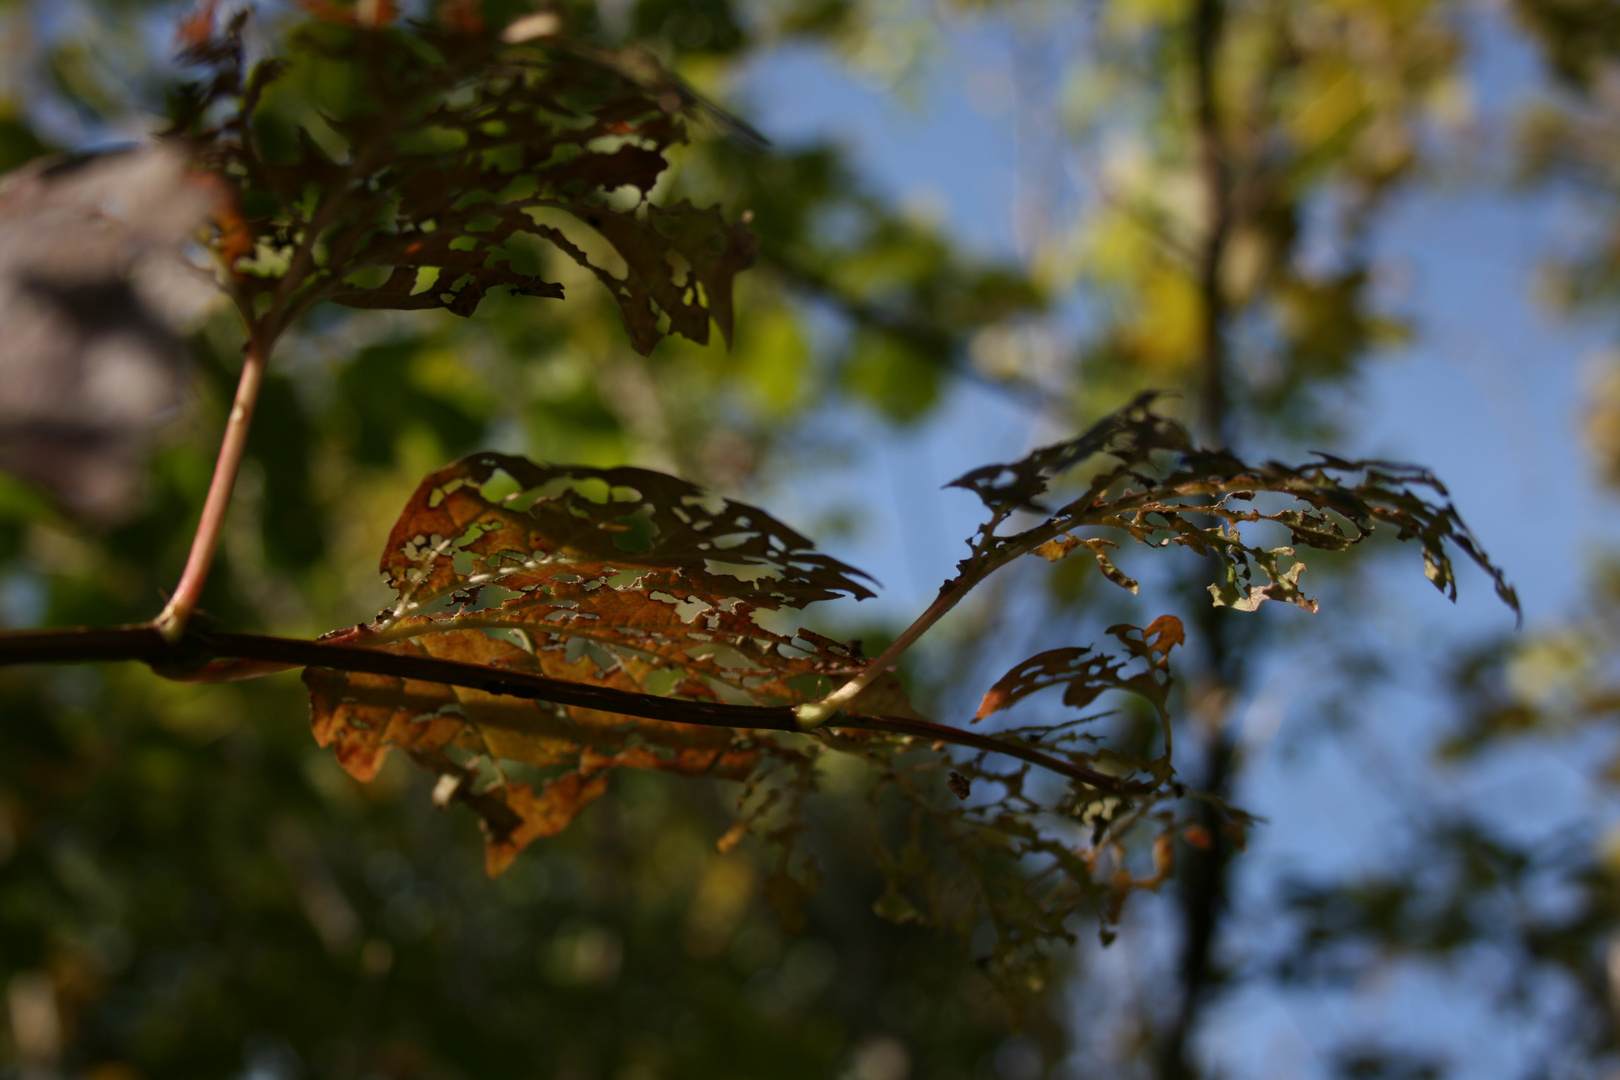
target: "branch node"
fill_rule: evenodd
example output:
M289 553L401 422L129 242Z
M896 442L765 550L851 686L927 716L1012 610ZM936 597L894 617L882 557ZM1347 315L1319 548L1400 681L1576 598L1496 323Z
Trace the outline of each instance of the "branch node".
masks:
M845 710L828 699L802 704L794 707L793 711L794 719L800 730L809 731L821 726L832 720L838 720L847 718Z

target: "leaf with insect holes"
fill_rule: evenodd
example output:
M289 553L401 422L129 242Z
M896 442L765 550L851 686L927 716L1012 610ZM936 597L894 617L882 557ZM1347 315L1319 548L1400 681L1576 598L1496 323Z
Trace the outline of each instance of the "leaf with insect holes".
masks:
M1169 654L1176 645L1185 643L1185 631L1179 619L1164 614L1142 628L1120 623L1107 629L1127 651L1123 660L1090 646L1046 650L1015 665L986 692L972 721L976 723L1010 707L1037 692L1057 686L1064 686L1063 704L1083 710L1108 690L1123 691L1145 699L1153 708L1162 730L1164 752L1155 760L1133 760L1118 754L1107 754L1118 765L1142 769L1165 783L1172 774L1170 762L1172 739L1168 698L1172 681L1169 668ZM1070 725L1052 725L1045 729L1047 749L1059 748L1062 732L1074 730ZM1014 736L1038 735L1039 729L1019 729ZM1093 755L1080 753L1075 760L1090 764ZM1134 661L1140 661L1140 670L1128 671Z
M1518 614L1518 596L1461 519L1442 484L1424 468L1381 461L1347 461L1322 453L1305 465L1247 464L1227 452L1195 449L1182 426L1153 412L1154 395L1149 392L1072 440L1037 450L1014 464L985 466L951 483L976 493L991 512L959 569L980 575L1027 551L1055 561L1082 546L1092 549L1108 579L1129 589L1135 585L1104 553L1105 539L1076 535L1087 529L1110 530L1151 547L1181 546L1213 559L1217 581L1208 588L1215 604L1252 612L1265 600L1280 600L1314 612L1317 602L1300 591L1301 548L1336 551L1358 544L1379 526L1394 527L1400 540L1415 540L1421 545L1426 576L1453 600L1457 589L1450 551L1459 550L1492 578L1499 598ZM1288 530L1291 546L1267 547L1245 539L1244 526L1267 521ZM1076 474L1079 493L1054 511L1041 502L1070 474ZM1033 510L1046 516L1039 525L1007 535L999 530L1015 512Z
M242 305L281 326L320 300L361 308L442 309L469 316L491 291L560 299L564 287L546 276L540 257L547 246L594 274L615 298L634 347L645 355L668 332L706 343L711 319L730 341L732 280L754 260L754 241L744 224L726 222L716 208L649 203L671 147L686 141L681 106L620 70L610 54L578 49L560 37L510 44L492 26L451 24L454 28L310 24L294 37L290 56L247 66L242 43L243 15L222 36L193 44L186 55L210 74L183 95L172 127L193 144L196 159L234 188L241 215L217 242Z
M391 532L381 569L399 595L392 618L407 616L455 594L464 605L492 584L514 591L593 582L625 573L661 572L682 600L689 594L713 597L716 603L746 602L756 607L798 606L844 594L864 599L873 595L859 571L813 550L809 540L761 510L710 495L687 481L651 470L539 464L513 456L488 452L473 455L424 479Z
M1118 661L1092 647L1075 647L1047 650L1014 666L986 693L973 719L974 723L1015 704L1033 693L1055 686L1065 686L1063 704L1083 709L1108 689L1125 690L1148 699L1162 714L1166 708L1166 695L1169 684L1168 659L1171 648L1186 641L1181 620L1164 614L1142 629L1123 624L1108 628L1133 657L1147 660L1146 671L1125 677L1126 661Z
M877 836L887 888L873 907L885 919L989 936L983 970L1014 1000L1046 976L1049 949L1074 941L1072 916L1081 909L1094 913L1105 941L1131 892L1160 888L1173 871L1173 839L1193 824L1206 805L1237 836L1248 823L1248 816L1203 793L1196 807L1184 802L1170 763L1169 696L1171 651L1185 640L1181 622L1168 614L1141 628L1121 624L1108 628L1121 646L1111 653L1094 647L1048 650L1014 667L987 693L975 720L986 719L1045 689L1063 687L1065 704L1084 709L1109 690L1147 699L1162 725L1163 753L1149 758L1130 725L1120 730L1123 740L1093 730L1106 713L1002 728L995 735L1001 746L1021 745L1145 781L1126 791L1075 785L1060 799L1032 766L990 749L930 763L907 761L905 754L867 755L879 781L871 787L875 821L879 799L898 800L907 812ZM1015 870L1032 865L1039 868L1031 877Z
M326 640L641 693L732 704L789 705L821 697L865 664L857 649L804 630L791 637L766 630L753 613L842 595L871 596L858 571L813 550L805 538L757 508L717 498L680 479L643 469L547 465L484 452L429 475L413 495L390 534L380 567L396 594L395 605L372 623L329 636ZM488 832L491 871L499 872L527 839L549 834L568 808L583 808L595 786L557 788L577 795L540 798L522 784L499 782L486 790L460 756L544 768L568 766L584 780L613 768L638 768L740 780L781 749L760 733L639 718L403 679L311 669L307 674L315 735L357 779L371 779L392 747L446 776L468 775L457 798L476 798ZM852 712L916 718L892 674L887 674L856 699Z
M315 736L352 775L369 780L394 749L437 777L435 801L463 803L482 819L489 873L501 873L527 843L556 833L606 791L613 769L640 769L739 782L740 824L718 840L726 848L750 832L779 852L764 895L795 926L820 873L809 849L807 803L821 784L823 753L845 753L863 760L873 780L874 823L903 811L907 835L934 837L893 852L875 835L888 885L878 911L968 933L985 918L1016 931L997 935L986 970L1011 993L1037 975L1051 943L1072 940L1066 920L1081 905L1115 921L1125 893L1163 881L1161 861L1127 873L1128 850L1185 824L1165 805L1180 798L1169 759L1168 656L1182 636L1179 622L1165 616L1144 629L1112 627L1124 654L1059 649L1034 658L997 683L980 714L985 716L1047 686L1064 685L1069 702L1083 706L1107 689L1144 696L1165 722L1164 753L1149 758L1087 728L1094 715L1062 723L1004 728L969 752L947 752L928 737L833 723L810 734L667 722L398 677L306 669ZM858 571L814 551L804 537L756 508L717 498L677 478L645 470L543 464L485 452L434 472L415 491L391 531L379 566L396 599L375 621L327 637L333 643L683 701L704 706L786 706L819 699L866 668L857 648L802 630L790 637L765 628L756 613L871 592ZM847 704L848 718L919 719L890 671ZM1062 791L1031 775L1031 757L1121 783L1078 782ZM1052 868L1033 892L1017 867L1029 856ZM1075 849L1074 838L1089 828L1093 849Z

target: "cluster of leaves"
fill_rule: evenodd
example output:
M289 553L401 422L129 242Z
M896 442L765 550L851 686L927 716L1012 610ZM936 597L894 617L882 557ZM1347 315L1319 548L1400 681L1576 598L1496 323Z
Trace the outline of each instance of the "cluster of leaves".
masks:
M666 332L706 343L711 317L730 339L732 281L753 259L754 244L744 224L727 224L715 208L648 203L670 148L686 139L681 111L690 101L611 54L552 39L557 27L545 24L533 39L455 20L404 28L312 23L293 39L290 56L248 65L243 51L244 12L220 36L200 35L187 56L210 71L207 81L185 88L176 111L173 130L193 145L197 160L231 184L239 209L221 223L217 252L230 272L237 306L272 339L320 300L361 308L444 309L469 317L490 290L561 299L563 285L548 279L541 257L547 245L591 272L613 295L635 348L647 354ZM324 94L319 111L308 111L308 98L279 92L288 79L350 88L339 100ZM569 218L595 233L569 235Z
M610 800L492 882L483 876L472 815L438 813L401 759L359 789L286 719L306 707L280 679L204 687L168 683L139 668L108 664L66 672L23 666L0 670L5 725L0 750L0 977L21 1007L54 1000L60 1042L20 1044L0 1020L0 1054L27 1070L117 1074L483 1075L520 1064L545 1075L828 1076L862 1067L863 1053L903 1047L916 1075L969 1078L1010 1038L1004 1012L956 942L872 919L869 900L881 890L860 842L869 823L855 799L819 799L813 842L827 887L805 908L804 934L786 937L762 900L755 849L713 852L728 784L673 784L625 769ZM481 444L492 430L526 432L529 452L601 464L641 456L675 461L681 475L737 478L730 461L769 462L772 444L797 439L797 416L848 385L821 375L844 351L809 334L809 316L761 273L743 275L736 349L658 348L655 365L629 356L614 295L562 264L569 303L532 304L488 296L473 321L326 307L292 328L265 380L226 539L202 605L225 625L296 633L350 622L376 602L373 576L347 572L376 556L370 522L385 523L422 473ZM71 434L71 448L146 474L142 485L110 484L125 500L116 522L86 524L78 499L56 508L9 477L0 482L0 543L8 623L52 626L144 620L175 579L213 454L206 430L225 418L238 368L240 332L218 307L175 371L184 404L144 462L133 446ZM933 295L933 269L979 265L955 249L944 226L894 228L895 208L868 193L832 147L758 155L725 140L701 140L671 156L676 184L655 200L767 210L778 233L918 322L963 311L957 294ZM27 45L0 79L0 170L64 138L63 115L122 132L146 125L170 87L165 35L129 35L173 6L91 2L91 18L63 23L39 7L0 5L0 35ZM296 118L349 110L367 91L303 56L272 83L263 111ZM314 40L368 41L353 15L390 6L258 5L247 48L280 51L299 8L322 16ZM632 6L637 31L704 23L736 36L724 1L645 0ZM159 224L119 154L84 161L140 227ZM72 245L10 244L6 256L69 258L109 232L107 220L74 225ZM1026 1015L1015 1049L1058 1059L1063 1035L1041 1011ZM623 407L643 371L670 421L667 436ZM861 245L826 224L855 198L872 239ZM922 310L868 269L899 256ZM515 12L528 4L412 4L415 13L452 8ZM873 382L911 395L924 384L910 369ZM717 159L747 178L740 188L696 168ZM189 195L195 176L151 187L163 199ZM573 5L569 25L589 24L595 5ZM58 160L39 163L52 184L66 175ZM152 403L125 395L114 418ZM124 266L97 267L121 289ZM30 379L8 379L7 405ZM60 455L40 482L65 474ZM30 225L37 205L8 218ZM138 82L124 61L150 67Z
M976 778L1017 788L1012 800L959 810L938 805L939 784L923 785L914 774L938 777L938 753L909 754L914 738L858 728L860 717L920 721L892 674L886 672L848 706L850 727L824 740L769 730L783 725L785 706L817 699L867 666L858 649L803 629L793 636L770 631L755 615L841 595L871 596L857 571L810 549L808 541L759 509L712 497L681 480L647 470L544 466L504 455L479 454L426 477L394 527L381 566L398 598L375 622L327 637L327 642L478 664L689 703L695 724L645 719L596 708L517 700L480 690L407 679L308 669L315 733L353 776L370 781L391 745L440 776L439 798L467 802L485 822L490 873L501 873L524 844L556 832L604 790L611 769L650 769L748 783L742 793L743 823L721 842L734 845L748 824L785 846L772 897L790 909L807 892L815 871L795 846L804 800L818 784L818 756L833 748L876 762L883 777L956 829L972 819L975 837L960 840L967 851L1026 832L1027 853L1064 854L1090 892L1090 877L1063 845L1011 823L1042 810L1037 797L1021 793L1029 762L1010 774L993 764L1019 748L1130 773L1138 764L1126 755L1069 748L1096 739L1065 730L1003 733L1004 746L953 765L963 794ZM1122 662L1067 674L1075 692L1127 688L1163 704L1169 678L1163 662L1173 635L1152 649L1123 637L1151 670L1134 681L1121 677ZM1046 906L1046 923L1037 928L1010 914L1004 920L1014 940L1061 934L1073 897ZM926 887L936 872L914 862L891 889ZM1005 705L1036 689L999 687ZM982 914L977 900L961 916L971 921Z
M393 528L380 566L397 600L374 621L324 639L408 656L451 660L620 691L629 706L556 704L402 677L308 669L315 735L356 778L372 779L391 745L440 777L436 798L467 802L485 824L490 873L501 873L525 844L557 832L606 789L610 769L650 769L744 783L739 824L719 842L731 846L751 827L783 850L769 894L790 916L816 880L813 862L798 842L825 752L853 753L872 769L872 799L899 798L909 809L904 837L877 837L889 883L876 908L888 917L969 931L987 918L997 930L990 965L1008 987L1038 985L1042 946L1070 937L1069 919L1083 906L1100 914L1106 935L1132 889L1157 887L1169 875L1177 835L1207 846L1210 832L1169 805L1184 795L1172 764L1169 653L1186 638L1177 618L1111 628L1123 654L1071 647L1045 651L1014 667L986 693L975 722L1057 686L1078 718L1003 728L964 757L940 757L942 744L968 741L965 732L929 723L914 711L886 663L809 631L775 633L758 616L838 596L870 596L859 572L811 549L808 540L759 509L710 496L686 482L647 469L552 466L485 452L427 476ZM1214 603L1252 611L1268 598L1316 609L1296 588L1303 564L1244 540L1239 527L1264 520L1290 528L1297 544L1333 550L1361 541L1380 522L1421 543L1431 581L1453 588L1447 545L1455 545L1494 575L1504 601L1516 601L1449 505L1432 505L1410 489L1433 478L1373 462L1250 467L1225 454L1193 450L1187 433L1143 398L1073 440L1038 450L1019 462L973 470L955 483L979 494L991 511L944 596L953 602L1013 557L1034 553L1053 561L1082 546L1094 552L1106 577L1135 591L1096 538L1074 536L1088 527L1123 533L1149 546L1184 545L1215 559ZM1105 714L1083 714L1109 690L1132 694L1150 707L1160 734L1145 754L1098 733ZM1098 467L1080 496L1034 527L1004 535L1001 526L1086 464ZM846 682L856 692L825 731L795 733L789 707L818 701ZM1290 496L1300 507L1266 511L1241 508L1266 493ZM1145 841L1153 869L1134 871L1128 846ZM1223 826L1240 842L1245 815L1221 806ZM1036 765L1070 776L1070 790L1054 792ZM646 719L644 698L681 703Z

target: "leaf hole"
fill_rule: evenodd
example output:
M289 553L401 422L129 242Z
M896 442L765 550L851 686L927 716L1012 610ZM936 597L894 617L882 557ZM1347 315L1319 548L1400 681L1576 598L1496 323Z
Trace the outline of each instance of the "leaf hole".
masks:
M678 250L666 250L665 259L671 270L670 281L678 288L684 288L687 296L691 295L692 269L691 264Z
M713 605L697 597L678 598L666 592L654 592L649 594L649 598L672 606L683 623L692 624L704 613L713 610Z
M363 289L378 289L388 281L393 269L389 267L366 267L346 275L343 279L346 284L350 284Z
M762 563L737 563L705 558L705 569L712 574L729 576L745 582L752 582L768 579L779 579L784 576L777 567Z

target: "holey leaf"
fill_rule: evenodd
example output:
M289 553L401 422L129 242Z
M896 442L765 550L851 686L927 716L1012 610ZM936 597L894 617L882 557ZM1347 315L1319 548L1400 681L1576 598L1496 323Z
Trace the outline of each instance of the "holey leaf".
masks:
M613 55L574 47L560 36L509 45L494 28L307 25L294 37L289 56L248 66L242 53L243 15L220 37L192 46L187 55L209 74L183 94L172 127L190 141L200 164L222 176L236 193L241 218L220 231L217 247L240 305L275 331L322 299L358 308L445 308L465 317L493 290L560 299L564 287L545 275L541 257L548 247L590 271L614 296L635 349L645 354L668 332L706 343L711 319L730 340L732 279L753 262L754 242L745 225L727 223L716 208L652 205L647 198L666 166L666 152L685 140L684 99L637 80Z
M1019 555L1032 552L1054 561L1083 546L1092 551L1107 578L1132 591L1136 583L1116 567L1103 548L1114 542L1083 534L1094 529L1124 535L1150 547L1182 546L1213 559L1218 570L1209 589L1215 604L1252 612L1265 600L1283 601L1314 612L1318 604L1300 590L1301 549L1342 550L1359 543L1380 526L1394 528L1399 538L1420 544L1427 578L1452 600L1457 592L1450 551L1460 551L1493 578L1498 596L1517 613L1516 593L1457 514L1443 485L1424 468L1380 461L1348 461L1318 452L1317 459L1295 467L1274 462L1249 465L1228 452L1196 449L1181 425L1152 411L1154 395L1149 392L1075 438L1034 451L1019 462L978 468L951 483L979 495L991 514L971 543L972 554L958 566L965 580L977 580ZM1243 527L1263 520L1284 527L1290 535L1290 546L1266 547L1247 540ZM1025 530L1003 532L1003 526L1018 512L1033 512L1045 519ZM1078 486L1079 493L1053 509L1050 495L1061 480Z
M1075 913L1089 909L1107 941L1131 891L1159 888L1173 870L1174 842L1201 812L1175 780L1170 763L1170 652L1185 641L1180 621L1166 614L1142 628L1120 624L1109 629L1120 647L1110 650L1094 647L1049 649L1015 666L987 692L974 720L987 719L1047 689L1062 688L1064 705L1084 711L1111 690L1146 699L1162 727L1163 751L1151 758L1132 734L1115 749L1091 728L1105 713L1093 712L1070 719L1004 727L995 734L1000 746L1025 745L1132 781L1111 791L1077 786L1055 799L1049 775L994 750L953 754L949 761L907 768L903 755L867 755L881 781L873 787L873 801L897 797L908 810L903 824L879 832L880 861L889 885L873 908L886 918L976 933L984 972L1015 1000L1045 980L1051 947L1073 941ZM1203 793L1196 802L1212 807L1235 838L1241 836L1249 818Z
M400 597L389 619L415 613L453 593L461 604L473 604L479 591L494 583L510 590L576 586L582 594L623 574L661 571L660 584L675 591L667 605L686 603L730 612L740 601L759 607L799 606L840 595L872 597L859 571L813 550L809 540L757 508L716 497L679 478L643 469L537 464L518 457L488 452L471 456L424 479L391 532L381 569ZM681 612L689 622L696 612Z
M1088 707L1107 691L1118 690L1136 695L1152 705L1162 730L1163 753L1152 761L1135 761L1112 754L1115 763L1143 769L1163 784L1171 779L1172 732L1168 700L1171 683L1169 656L1174 646L1186 643L1183 625L1175 616L1162 615L1141 629L1124 623L1107 628L1124 647L1128 657L1122 661L1092 647L1072 647L1046 650L1013 667L987 691L973 719L975 723L1014 705L1034 693L1056 686L1064 687L1063 704L1080 710ZM1048 736L1048 745L1056 745L1050 736L1068 728L1053 728L1035 729ZM1129 671L1134 660L1139 670Z
M546 465L485 452L427 476L393 528L380 565L397 599L375 622L327 638L410 656L465 662L592 686L701 702L747 705L791 705L821 696L865 666L858 650L804 630L792 638L762 628L752 614L841 595L871 596L858 571L813 550L805 538L756 508L714 497L677 478L641 469ZM745 779L766 757L778 762L797 754L762 732L634 718L583 706L561 706L415 680L310 669L307 673L316 738L359 780L373 777L391 746L441 775L442 790L474 806L486 823L490 872L499 872L527 841L552 833L604 789L599 777L611 768L642 768L736 780ZM855 701L853 713L914 717L893 675L886 675ZM561 771L539 788L509 778L501 763Z
M1169 709L1171 649L1186 642L1183 625L1175 616L1163 615L1142 628L1121 624L1107 628L1125 650L1122 658L1093 646L1048 649L1015 665L986 692L971 722L977 723L1047 688L1064 687L1063 705L1085 710L1107 691L1120 691L1140 697L1152 707L1160 728L1163 751L1155 758L1123 753L1099 745L1099 737L1086 733L1086 724L1104 714L1087 715L1061 723L1033 724L1001 731L1002 741L1038 745L1045 752L1060 755L1077 764L1100 767L1126 779L1143 772L1152 779L1131 785L1142 796L1163 796L1173 778L1171 717ZM967 762L965 781L988 775L984 770L987 754ZM1020 791L1028 767L1021 767L1016 790Z

